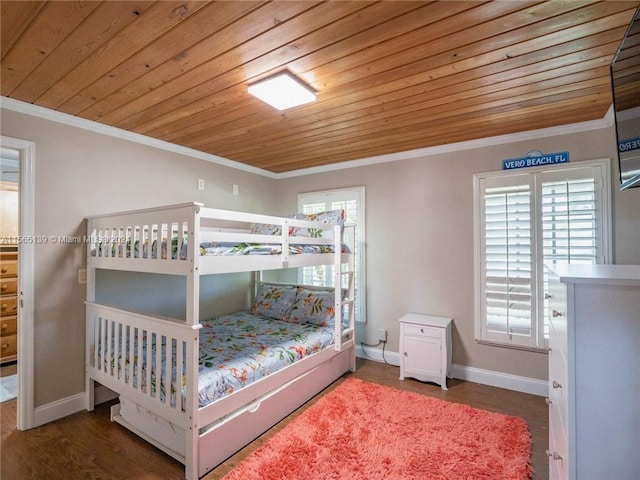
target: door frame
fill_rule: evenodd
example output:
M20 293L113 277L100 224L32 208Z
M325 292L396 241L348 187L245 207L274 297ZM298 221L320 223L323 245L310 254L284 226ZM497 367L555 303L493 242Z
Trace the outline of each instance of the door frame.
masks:
M17 429L22 430L33 428L34 424L34 273L35 228L34 230L35 206L35 144L30 141L0 135L0 146L19 152L19 235L23 241L18 242L18 359L17 370L18 374Z

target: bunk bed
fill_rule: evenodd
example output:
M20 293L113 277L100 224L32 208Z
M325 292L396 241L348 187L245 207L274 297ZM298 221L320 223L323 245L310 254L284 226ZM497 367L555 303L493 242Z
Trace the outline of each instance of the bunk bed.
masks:
M190 203L89 217L87 221L86 409L94 409L96 383L116 392L120 401L112 407L111 418L183 463L187 480L199 478L308 400L346 372L355 370L353 246L343 244L343 220L334 222L335 212L317 215L270 216L206 208L202 204ZM184 320L139 312L96 302L96 279L99 269L185 276L186 296ZM235 272L255 272L255 297L248 312L211 318L200 310L200 277ZM338 288L301 286L262 281L262 271L333 264L333 283ZM229 351L221 353L232 374L226 378L220 377L221 361L214 359L222 338L232 341L233 352L244 351L243 344L255 348L248 360L235 358ZM271 345L254 337L275 332L286 343ZM267 357L280 359L283 365L274 366L262 361ZM266 370L257 374L253 366L264 362ZM308 341L305 345L287 343L292 339ZM213 386L204 383L215 376Z

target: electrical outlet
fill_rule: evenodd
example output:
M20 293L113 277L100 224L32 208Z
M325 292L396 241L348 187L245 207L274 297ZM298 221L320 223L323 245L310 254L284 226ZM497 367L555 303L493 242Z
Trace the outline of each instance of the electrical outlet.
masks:
M379 341L384 342L386 342L387 338L387 330L382 328L378 330L378 337Z
M198 191L199 190L205 190L205 180L203 179L198 179L197 184Z

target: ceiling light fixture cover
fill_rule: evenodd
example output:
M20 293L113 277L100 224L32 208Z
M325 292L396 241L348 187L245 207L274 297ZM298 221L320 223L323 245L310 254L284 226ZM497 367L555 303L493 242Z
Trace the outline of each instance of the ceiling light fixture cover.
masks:
M316 96L312 90L287 71L268 77L248 86L248 92L254 96L275 108L281 110L308 103L315 101Z

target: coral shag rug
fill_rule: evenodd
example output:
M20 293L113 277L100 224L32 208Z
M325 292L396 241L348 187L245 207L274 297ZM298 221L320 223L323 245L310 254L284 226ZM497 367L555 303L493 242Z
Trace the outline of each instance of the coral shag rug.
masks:
M348 378L302 413L239 464L223 480L341 479L350 480L409 479L466 479L530 479L531 441L526 422L521 418L486 411L352 378Z

